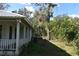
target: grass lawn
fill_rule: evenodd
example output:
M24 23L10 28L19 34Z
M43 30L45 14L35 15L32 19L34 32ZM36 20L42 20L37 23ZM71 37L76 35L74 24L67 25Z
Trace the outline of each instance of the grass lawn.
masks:
M20 54L22 56L70 56L69 52L68 54L64 49L62 49L54 44L46 40L40 39L39 39L35 42L33 42L33 41L28 44L28 46L24 45L20 50L21 51Z

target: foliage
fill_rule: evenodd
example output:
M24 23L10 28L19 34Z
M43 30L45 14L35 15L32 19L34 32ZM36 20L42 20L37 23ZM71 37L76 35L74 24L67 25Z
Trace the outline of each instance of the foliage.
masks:
M63 40L68 42L69 43L73 41L74 42L76 47L77 47L77 52L79 55L79 18L76 17L74 18L64 15L60 16L62 15L55 17L54 16L54 20L50 21L49 26L50 31L52 34L51 35L60 40L63 41Z
M25 8L20 8L22 9L15 10L11 12L16 13L23 15L27 18L31 20L32 16L30 15L33 13Z
M37 8L41 13L39 14L43 14L40 16L45 16L45 20L49 22L50 21L50 17L54 16L53 15L53 9L56 5L57 7L57 4L51 3L33 3L31 4L37 7Z
M45 24L43 22L40 26L38 21L34 19L35 20L32 20L34 30L33 34L36 36L46 36L47 34L46 30L45 29Z
M78 32L78 26L77 22L79 22L79 20L76 20L72 18L65 15L63 16L58 16L53 19L55 20L53 20L48 24L50 24L49 27L52 34L53 32L53 35L57 38L66 38L70 41L71 39L71 41L76 38L76 36Z
M50 3L34 3L36 4L31 4L37 7L36 9L37 9L34 14L34 18L37 22L38 20L37 28L33 28L39 33L36 34L39 34L41 36L47 36L48 41L49 40L49 36L50 36L49 32L48 23L50 21L50 17L54 16L53 15L53 10L52 12L53 8L57 5L56 4Z

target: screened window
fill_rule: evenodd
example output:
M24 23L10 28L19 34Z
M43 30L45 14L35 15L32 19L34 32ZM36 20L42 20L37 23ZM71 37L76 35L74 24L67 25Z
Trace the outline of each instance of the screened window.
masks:
M16 26L15 28L15 40L16 38Z
M22 25L20 25L20 39L23 39L24 37L24 26Z
M0 25L0 40L2 37L2 25Z
M12 26L10 26L9 31L9 39L12 39Z
M26 39L28 34L27 33L27 26L26 29L25 37Z

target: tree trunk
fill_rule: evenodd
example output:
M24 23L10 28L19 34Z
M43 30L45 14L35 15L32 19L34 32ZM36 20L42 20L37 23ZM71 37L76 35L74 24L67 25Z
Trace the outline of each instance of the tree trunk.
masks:
M49 31L48 22L46 22L45 30L47 31L47 35L46 39L49 40L50 40L50 35Z

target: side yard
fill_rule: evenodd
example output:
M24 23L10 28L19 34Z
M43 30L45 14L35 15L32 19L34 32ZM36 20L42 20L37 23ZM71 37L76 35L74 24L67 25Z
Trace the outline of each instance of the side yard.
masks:
M52 43L44 39L39 39L36 41L32 41L27 45L29 46L24 45L20 50L20 54L18 55L23 56L70 56L72 54L67 53L65 50L60 47L59 47Z

